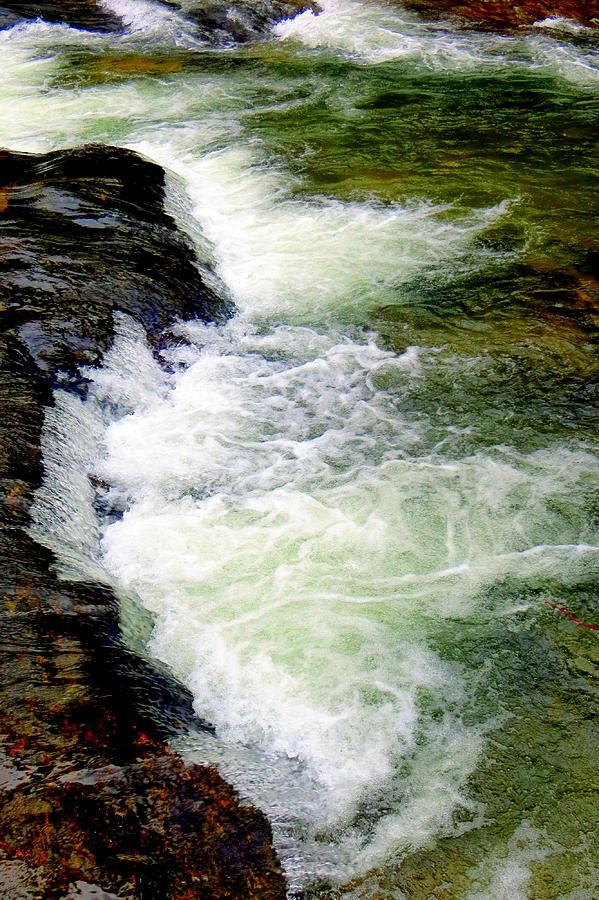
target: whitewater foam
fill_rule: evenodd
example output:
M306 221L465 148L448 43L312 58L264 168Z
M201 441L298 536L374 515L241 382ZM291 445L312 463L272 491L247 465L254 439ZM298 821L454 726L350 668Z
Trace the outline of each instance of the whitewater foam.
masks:
M408 66L416 71L444 72L460 74L466 72L538 69L551 73L581 86L596 86L599 75L599 52L593 47L588 49L564 44L558 39L570 35L577 36L581 31L563 19L548 19L536 24L536 33L532 30L518 34L500 35L460 27L457 21L432 23L406 11L374 3L366 5L355 0L322 0L320 12L307 11L274 26L273 32L279 40L299 42L308 48L326 50L349 56L357 63L372 65L394 62ZM592 34L592 29L584 29L584 33Z
M188 343L165 353L166 374L144 347L142 339L126 329L91 390L94 404L125 397L121 411L107 430L104 455L93 471L112 485L103 502L125 514L106 528L103 540L104 563L115 580L155 618L149 650L191 688L198 713L215 723L220 739L192 734L180 744L192 759L216 761L242 792L268 812L295 888L318 876L340 881L426 842L436 833L457 833L480 822L481 808L468 800L463 788L477 761L488 722L479 714L469 726L461 719L479 675L442 659L434 646L442 621L491 621L531 607L520 595L497 601L485 589L497 579L545 576L576 581L599 559L597 545L583 542L577 517L560 513L563 497L571 511L584 502L597 465L589 454L558 449L525 454L506 448L460 459L439 457L418 423L401 417L401 393L413 378L426 378L427 352L412 350L397 358L372 344L336 339L313 329L287 326L260 332L237 321L226 327L180 326ZM365 825L362 814L367 807L374 815Z
M452 272L473 270L492 263L497 256L481 247L473 248L474 238L486 227L498 221L510 207L507 201L493 207L460 213L451 206L418 201L388 204L346 203L318 198L304 201L291 196L292 181L284 170L262 164L247 148L239 145L206 153L200 157L178 153L174 145L145 139L127 146L162 163L185 180L195 216L214 248L217 271L243 314L248 320L337 325L363 321L370 307L402 303L401 287L425 268L429 276L446 268Z
M441 284L509 257L476 242L482 231L509 212L509 203L473 210L417 199L387 203L331 200L294 191L300 185L247 127L249 116L286 105L301 108L296 75L269 74L260 93L254 70L197 68L160 78L64 88L56 81L63 53L80 46L95 53L194 50L177 16L153 3L111 0L109 6L129 19L124 36L84 35L62 26L33 23L0 34L7 81L0 131L3 144L19 149L45 150L99 139L136 149L168 168L169 208L241 311L226 328L184 323L174 330L182 343L154 359L140 329L118 318L117 340L102 368L88 372L90 391L86 402L59 393L43 434L47 478L34 510L33 533L57 553L63 576L108 579L134 599L133 616L154 621L147 651L165 661L192 690L197 711L216 725L218 735L189 734L178 745L193 760L216 763L242 793L267 811L292 888L323 878L340 882L423 846L439 835L457 835L482 823L484 813L467 788L490 728L508 713L498 698L484 695L492 660L482 666L469 662L468 627L489 628L525 613L534 624L540 594L527 591L532 580L546 593L591 577L597 570L597 540L587 511L598 462L574 443L532 451L495 441L490 425L464 413L440 426L413 398L416 383L429 411L445 403L437 374L442 369L447 385L470 369L476 379L478 361L443 349L411 347L399 356L382 349L367 328L371 311L408 302L405 285L436 273ZM548 72L584 87L596 76L594 51L558 44L543 28L517 38L453 31L394 10L342 1L276 26L272 47L252 50L258 57L319 49L354 63L386 63L418 72ZM504 855L491 858L483 890L526 892L529 864L542 858L541 839L519 831ZM309 99L326 102L327 90L307 81ZM94 498L106 514L101 530L93 513ZM95 496L88 476L110 485ZM493 590L511 579L514 591ZM177 179L188 197L176 196Z

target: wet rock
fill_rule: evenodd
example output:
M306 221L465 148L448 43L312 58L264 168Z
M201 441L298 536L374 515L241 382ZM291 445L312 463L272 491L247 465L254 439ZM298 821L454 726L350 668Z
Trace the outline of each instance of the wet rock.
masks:
M226 43L232 41L244 41L259 38L268 34L275 23L294 16L306 9L319 10L319 6L311 0L234 0L230 2L219 0L178 0L177 5L183 14L198 27L200 34L208 40Z
M191 722L191 695L169 675L137 657L121 642L118 603L106 585L60 580L54 572L54 556L27 534L30 502L44 472L39 445L45 407L53 402L53 384L84 393L85 381L76 370L79 362L97 362L113 337L112 311L123 310L145 324L153 338L178 315L224 318L229 310L203 283L188 246L164 211L164 176L160 169L129 152L99 146L42 156L4 155L0 162L3 268L0 279L0 655L0 885L3 897L56 898L112 895L124 898L284 898L284 880L270 843L270 828L259 813L239 803L231 788L212 770L187 766L166 748L167 736Z
M585 25L599 24L599 10L596 0L523 0L515 5L503 0L405 0L402 5L427 14L432 12L459 16L500 26L505 25L515 26L530 24L551 17L564 17Z
M54 0L54 2L10 2L10 0L4 0L0 6L0 28L13 26L18 21L35 19L39 18L49 22L64 23L78 29L109 32L122 30L122 23L119 17L102 8L95 0Z
M61 900L122 900L117 895L110 893L104 891L96 885L91 884L78 880L76 884L71 886L68 892Z
M2 327L18 337L42 372L56 373L59 369L73 374L78 366L97 362L111 340L113 311L121 310L144 322L151 336L156 335L177 316L222 321L231 310L205 286L194 263L193 253L163 209L164 175L161 169L130 151L91 145L70 151L61 151L38 156L5 152L0 157L0 218L2 254L0 265L0 315Z
M162 6L179 14L190 23L192 29L197 35L213 44L237 42L265 37L276 22L292 17L305 9L320 9L313 0L231 0L163 0ZM20 21L40 18L49 22L61 22L76 28L104 32L119 32L126 29L126 25L120 17L104 8L94 0L55 0L51 2L33 3L4 0L0 6L0 28L10 27Z
M3 850L19 859L23 845L36 849L28 861L28 869L35 872L44 897L93 898L111 897L172 898L277 898L284 896L266 865L261 873L256 866L257 857L273 863L260 815L250 807L240 807L235 793L211 770L189 767L171 754L143 759L122 769L99 769L96 778L66 780L50 776L38 779L36 802L28 793L15 789L0 815Z

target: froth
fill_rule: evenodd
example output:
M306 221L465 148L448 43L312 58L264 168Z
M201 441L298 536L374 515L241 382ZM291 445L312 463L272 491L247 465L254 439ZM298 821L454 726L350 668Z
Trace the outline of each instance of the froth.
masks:
M598 466L590 454L562 447L528 454L487 441L484 449L461 452L448 427L435 427L405 399L416 381L426 389L439 351L410 347L401 357L385 351L362 328L371 308L404 302L402 287L424 272L451 277L497 258L474 241L482 228L502 217L507 204L466 213L417 199L404 203L345 203L297 194L290 174L261 156L260 141L245 138L245 115L272 104L272 86L298 84L275 67L267 89L257 97L255 69L197 67L171 77L48 90L63 47L132 52L192 46L181 18L155 2L109 0L130 27L120 36L85 35L39 22L0 33L6 81L2 143L38 151L97 139L129 146L164 165L186 185L188 204L170 193L169 208L215 266L242 313L224 329L189 323L178 328L183 343L155 361L139 329L119 318L116 344L92 379L87 402L60 393L47 416L44 444L47 478L33 511L33 534L57 552L65 577L112 578L136 598L139 618L155 617L148 650L168 663L193 691L197 712L215 722L219 736L189 735L183 749L201 762L212 762L269 815L292 887L320 878L343 880L444 834L456 834L481 822L482 809L469 799L466 786L483 746L487 709L471 699L487 673L469 668L468 650L445 659L444 640L459 648L464 624L491 627L533 606L525 585L541 576L545 585L588 577L597 568L597 545L585 509ZM596 79L596 53L554 41L547 26L518 38L451 30L388 8L342 1L275 27L275 38L345 56L347 63L392 63L419 71L549 71L584 86ZM536 836L520 830L502 855L493 856L479 879L487 898L525 895L529 863L542 857ZM111 485L99 497L109 514L101 532L94 515L90 473ZM523 590L493 592L493 584L511 577ZM282 48L251 50L266 65ZM435 407L441 403L438 377L429 381ZM305 103L285 87L285 103ZM463 357L454 366L475 366Z
M277 24L272 31L282 41L292 40L314 49L327 50L348 56L357 62L371 65L392 62L422 71L438 71L462 73L476 71L496 71L518 68L542 69L581 86L596 84L599 73L599 57L596 51L565 45L551 37L553 33L562 38L584 32L591 34L591 29L581 29L563 19L548 19L537 24L537 35L533 31L508 36L462 30L455 20L451 24L428 22L403 10L376 4L365 5L355 0L322 0L323 11L316 14L309 9L294 18Z
M483 65L488 61L485 56L493 40L488 38L477 41L461 38L453 32L425 23L405 11L374 4L365 5L353 0L323 0L321 13L307 10L294 18L277 24L272 31L281 40L295 39L312 48L327 48L345 53L364 63L382 63L394 60L404 60L434 68L452 68L457 66L466 69Z
M401 286L419 272L426 270L473 268L490 262L490 251L473 250L472 241L482 228L496 221L507 211L507 203L458 215L454 209L450 222L447 214L453 207L420 201L382 205L374 203L344 203L326 199L302 200L292 197L288 174L265 166L244 147L234 146L195 158L190 154L175 156L171 145L147 141L129 145L165 164L185 179L193 204L193 212L214 247L218 272L229 288L242 313L248 318L296 324L363 322L365 313L375 305L402 303Z
M102 542L108 571L156 617L150 648L192 689L198 713L214 722L227 745L242 744L261 773L263 759L294 760L294 777L304 808L292 814L278 776L257 789L225 747L222 764L241 789L269 812L286 859L303 858L297 880L318 874L339 879L383 861L387 855L423 845L435 833L449 833L477 821L480 811L463 792L481 749L483 718L466 727L459 711L468 707L473 674L443 660L433 645L444 620L490 621L523 608L521 596L496 600L484 590L498 578L580 577L598 557L597 546L584 542L577 517L560 513L566 499L571 510L584 502L596 464L586 453L560 450L524 454L505 448L463 458L446 458L424 442L417 423L402 418L399 400L411 379L426 377L426 353L413 348L399 359L371 344L293 326L259 332L237 321L226 327L182 326L188 345L168 353L169 370L161 391L107 429L106 455L97 468L127 512L107 528ZM111 359L111 384L133 355L120 346ZM365 808L377 811L365 827L359 815Z
M527 900L530 895L527 889L531 876L530 863L543 860L554 849L540 831L523 822L516 830L508 841L503 853L499 852L479 866L475 876L476 881L485 884L484 891L474 890L468 893L466 900Z
M155 35L162 41L166 38L175 39L178 43L189 44L200 43L192 38L190 22L171 7L152 0L101 0L101 5L118 16L130 31L151 38Z
M137 409L146 409L167 391L167 381L164 374L155 362L146 343L144 330L127 315L115 313L116 345L104 355L104 368L87 370L92 378L86 400L60 389L54 393L54 406L46 409L41 441L45 473L42 485L36 492L31 511L32 523L29 529L33 537L56 552L58 573L65 578L106 580L106 571L100 562L100 526L94 506L96 494L90 475L100 452L106 428L110 422Z

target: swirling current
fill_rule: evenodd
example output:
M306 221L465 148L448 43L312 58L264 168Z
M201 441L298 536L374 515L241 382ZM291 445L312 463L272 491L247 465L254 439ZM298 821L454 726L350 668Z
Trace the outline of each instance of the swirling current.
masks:
M55 551L68 577L106 579L119 591L126 640L169 666L192 691L199 725L173 742L184 757L213 765L268 817L292 895L353 900L590 900L597 892L597 632L576 622L599 625L595 402L599 239L596 234L599 115L599 40L596 30L555 18L502 34L454 20L432 20L374 0L326 0L243 44L197 31L181 9L146 0L106 0L103 6L126 22L121 34L98 33L35 20L0 31L4 86L0 142L13 150L42 152L96 141L132 149L165 167L170 214L192 242L204 277L236 310L226 325L179 321L156 352L131 318L117 317L117 338L100 368L88 370L87 398L57 392L45 426L46 482L38 494L32 532Z

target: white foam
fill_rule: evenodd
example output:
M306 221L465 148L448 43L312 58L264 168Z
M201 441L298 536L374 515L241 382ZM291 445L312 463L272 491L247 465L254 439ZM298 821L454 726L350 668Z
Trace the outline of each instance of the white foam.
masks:
M546 29L554 31L563 32L577 35L584 34L593 34L593 29L589 26L585 26L565 17L552 16L535 22L533 27L540 29Z
M551 844L538 829L531 827L529 823L523 822L515 831L508 842L504 852L498 852L478 866L472 877L474 882L485 884L482 890L474 889L468 893L466 900L529 900L530 895L528 889L532 873L529 863L543 861L552 851Z
M199 158L190 154L182 155L172 143L145 140L128 145L171 169L186 181L196 219L213 245L219 273L246 318L313 324L362 320L371 306L402 302L401 286L425 268L430 272L444 267L468 269L488 262L492 254L479 249L475 255L471 248L474 237L485 227L501 218L508 208L506 203L448 219L449 205L435 205L422 201L378 205L374 203L344 203L327 199L301 200L291 197L289 174L264 165L247 148L239 145L208 153Z
M581 541L577 521L559 513L560 497L575 505L597 468L586 453L561 450L522 454L506 448L461 459L445 459L423 446L419 426L403 419L398 403L411 378L426 378L426 355L413 349L399 359L371 345L287 325L261 334L238 323L222 328L193 325L183 329L193 344L167 354L175 380L142 406L107 429L106 456L97 469L128 511L106 530L103 545L109 572L156 617L150 648L192 689L198 713L215 723L224 746L192 736L183 746L214 757L239 788L268 812L294 884L319 875L341 880L397 854L424 845L433 834L460 831L453 815L458 809L470 827L481 814L462 789L480 753L483 722L466 728L458 711L469 701L464 671L443 661L431 646L431 637L444 619L491 620L523 608L521 598L491 601L483 589L497 578L545 575L576 579L598 561L599 549ZM132 353L116 348L104 379L111 383ZM284 789L289 759L298 807ZM355 816L364 804L375 811L365 827ZM235 744L246 748L242 766ZM268 759L277 772L269 779Z
M128 316L115 313L116 345L104 355L105 367L93 371L93 380L86 401L67 391L59 390L54 392L54 405L46 410L41 442L44 465L44 481L36 492L31 511L32 522L29 531L34 538L55 552L59 576L73 580L106 580L106 571L100 562L100 527L94 507L96 492L90 477L101 448L106 428L112 418L153 405L166 389L165 376L156 364L146 343L144 330Z
M363 4L357 0L322 0L322 12L305 11L293 19L276 24L272 32L282 41L292 40L312 49L328 50L349 56L357 62L370 65L392 62L401 63L420 72L456 72L534 69L546 71L583 87L596 85L599 74L599 53L564 44L559 38L579 33L578 28L563 19L549 19L537 24L537 35L530 31L517 35L499 35L460 28L459 23L433 23L399 9L374 3Z
M599 547L586 540L575 512L596 476L597 462L586 452L557 449L525 454L499 447L461 459L438 454L436 436L401 414L401 400L415 378L425 382L438 353L411 348L399 358L374 344L304 327L281 326L261 331L238 319L223 328L192 323L178 327L186 343L165 353L166 370L151 356L138 326L119 316L116 342L101 369L86 371L92 381L87 404L62 394L49 416L44 440L49 476L35 507L36 536L60 553L65 575L99 577L83 557L97 557L97 526L90 514L89 469L112 485L104 500L126 514L105 529L102 561L121 588L155 618L149 649L191 688L198 714L216 724L219 738L192 733L177 744L190 759L213 763L250 799L267 812L293 889L320 878L341 882L425 844L436 834L458 834L481 823L482 808L468 798L464 787L479 758L486 722L480 714L467 727L460 717L477 682L474 673L444 661L432 646L444 621L491 622L531 606L518 595L496 598L485 589L497 579L545 576L575 580L598 568ZM512 857L492 870L498 900L503 886L525 885L528 869ZM101 461L90 463L101 428L109 422ZM95 438L81 445L81 432ZM132 621L131 634L144 631Z
M294 18L276 24L272 30L279 39L299 41L310 48L330 49L348 54L358 61L375 64L398 60L408 60L434 69L460 66L461 71L488 63L488 50L497 46L497 41L485 36L476 39L460 37L459 32L433 26L402 10L374 3L366 5L355 0L322 0L322 11L307 10Z
M244 273L239 240L244 223L243 191L248 190L253 204L260 202L261 191L271 192L269 200L278 195L287 173L264 175L260 154L237 141L247 111L272 108L272 94L257 98L254 75L242 69L221 72L197 70L148 79L99 84L73 90L47 87L60 73L62 51L81 48L119 53L206 49L182 15L150 0L110 0L110 8L127 19L130 27L122 34L97 34L39 21L18 25L0 32L0 50L3 62L3 103L0 112L0 143L15 149L39 152L94 141L139 147L190 179L205 200L206 209L197 211L220 234L225 203L240 232L222 246L239 290L253 290L250 273ZM401 10L353 0L328 0L322 13L305 12L275 26L275 38L343 54L368 64L396 60L419 70L462 73L466 71L547 72L587 89L596 86L599 70L598 51L563 41L563 31L540 27L516 37L475 33L424 21ZM264 232L256 205L248 214L257 230L254 240L243 236L243 248L252 254L258 248L268 265L275 253L286 262L291 247L300 262L299 250L318 236L329 255L341 251L339 267L347 268L355 255L361 260L360 230L380 230L384 250L381 265L388 265L395 229L392 210L361 209L357 223L358 209L324 202L305 206L291 202L288 182L276 210L270 203L277 231ZM288 105L301 105L305 100L296 96L297 79L277 73L271 81L276 96L289 89ZM197 158L215 145L226 148L224 157L211 157L199 163ZM276 241L270 258L259 247L262 236ZM334 230L346 230L347 248L345 255ZM424 207L416 227L429 227ZM313 98L321 89L316 80L310 84ZM212 195L208 188L213 178L218 186ZM311 269L308 261L300 271L304 277ZM329 269L325 290L335 274ZM289 277L289 270L282 270L278 278ZM283 108L279 96L275 108Z
M169 39L182 46L192 46L200 43L192 38L193 30L193 25L173 8L152 0L100 0L100 6L117 15L124 23L130 32L136 33L150 39L157 37L162 41Z
M10 147L41 151L97 139L132 147L164 165L186 186L189 204L170 196L170 208L207 258L210 254L241 315L226 328L180 325L185 345L165 353L166 369L154 361L139 330L120 319L117 343L93 378L88 402L59 394L43 437L49 475L34 510L34 534L59 554L64 576L102 578L89 472L111 483L101 499L124 517L106 527L102 547L110 573L156 620L149 650L167 662L193 691L198 713L215 721L219 738L190 734L183 749L202 762L214 760L241 791L268 812L291 884L298 887L320 877L339 882L444 835L481 824L482 811L466 794L488 724L471 703L476 681L486 676L442 659L442 636L464 621L483 625L531 607L527 596L497 596L489 589L498 579L585 578L596 568L597 546L582 511L598 466L590 454L561 447L529 454L498 446L466 455L451 451L450 429L436 428L402 402L415 381L427 386L438 352L413 347L397 358L361 331L371 308L404 301L402 286L425 271L451 276L486 265L492 254L475 246L474 237L504 214L507 204L465 213L421 200L383 205L294 196L290 174L263 157L259 143L244 139L244 115L274 107L271 88L302 104L281 75L256 99L255 72L189 72L179 77L49 90L64 48L84 46L105 50L170 49L189 39L178 16L143 0L111 0L111 8L128 18L129 32L121 36L82 35L62 26L35 23L0 34L6 80L0 137ZM452 31L389 8L343 0L275 27L276 39L343 55L361 63L395 63L426 72L546 71L586 86L595 76L594 55L540 33L516 38ZM524 893L533 849L519 856L494 859L484 890Z
M560 40L561 33L559 31L554 40L548 35L542 35L537 40L531 39L530 44L531 57L539 68L556 75L565 81L573 84L580 88L585 88L596 90L599 84L599 50L590 49L584 50Z

